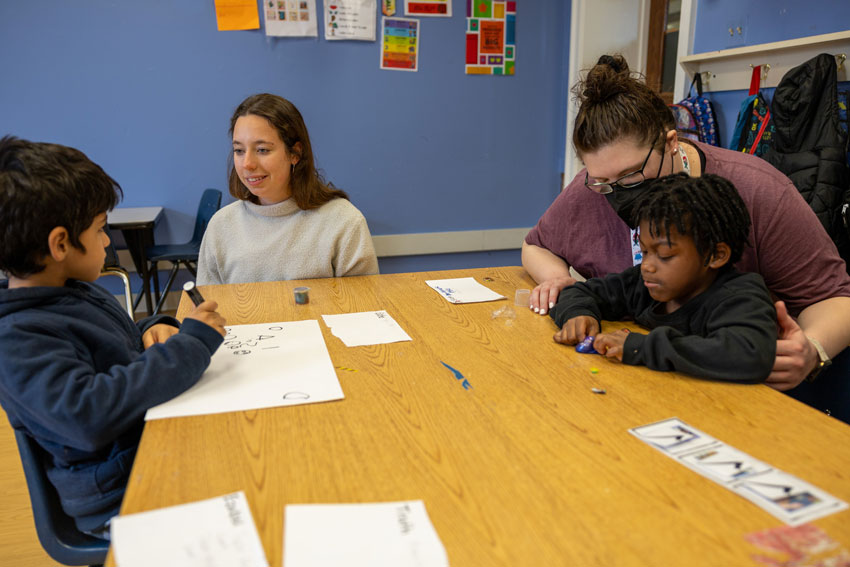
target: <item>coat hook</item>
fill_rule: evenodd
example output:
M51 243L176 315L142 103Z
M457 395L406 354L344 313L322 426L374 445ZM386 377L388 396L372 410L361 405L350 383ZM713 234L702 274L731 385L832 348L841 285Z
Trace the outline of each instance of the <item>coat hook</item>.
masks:
M841 53L835 55L837 66L838 71L839 71L843 70L844 64L845 60L846 62L846 57L847 57L845 53Z
M766 80L771 67L770 68L770 64L762 64L761 67L762 71L761 73L761 77L760 77L762 81ZM750 69L754 68L754 64L749 64Z
M707 87L712 76L712 73L709 71L704 71L699 74L702 76L702 81L705 87Z

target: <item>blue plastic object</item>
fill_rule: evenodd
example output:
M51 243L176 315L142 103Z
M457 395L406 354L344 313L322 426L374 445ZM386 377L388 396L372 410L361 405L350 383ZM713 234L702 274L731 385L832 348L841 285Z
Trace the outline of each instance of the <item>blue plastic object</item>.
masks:
M598 354L598 352L593 348L593 344L595 337L587 336L586 338L576 345L576 351L583 354Z

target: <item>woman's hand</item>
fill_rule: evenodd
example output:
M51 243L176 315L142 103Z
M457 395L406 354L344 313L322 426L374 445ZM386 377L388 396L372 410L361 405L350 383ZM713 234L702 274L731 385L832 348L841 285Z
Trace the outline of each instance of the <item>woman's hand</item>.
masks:
M530 297L530 308L537 313L544 315L554 306L558 299L559 294L561 290L575 283L575 279L569 276L553 278L542 282L532 290Z

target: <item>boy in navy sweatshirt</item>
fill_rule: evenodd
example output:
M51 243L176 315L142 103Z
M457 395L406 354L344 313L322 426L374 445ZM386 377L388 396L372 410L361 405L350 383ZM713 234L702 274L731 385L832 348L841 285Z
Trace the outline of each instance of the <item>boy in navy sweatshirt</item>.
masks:
M771 372L775 357L777 330L775 307L762 278L758 274L737 272L732 265L740 259L747 241L751 223L747 208L734 186L724 178L709 173L694 179L683 173L653 180L634 206L633 221L638 228L642 263L621 273L576 284L563 290L550 314L561 330L554 337L558 343L576 344L588 336L594 336L594 350L630 365L643 365L656 370L673 370L705 378L743 382L763 382ZM647 333L622 331L600 334L600 319L615 321L630 318L651 331Z
M118 201L122 190L111 177L79 151L68 147L4 137L0 142L0 268L10 279L0 281L0 402L14 428L25 432L51 455L46 474L57 489L64 511L75 520L80 531L108 538L108 521L118 513L142 430L145 411L180 394L198 381L223 339L225 322L213 301L204 302L188 315L181 326L173 317L155 316L135 324L111 294L91 283L99 277L109 239L105 232L106 214Z

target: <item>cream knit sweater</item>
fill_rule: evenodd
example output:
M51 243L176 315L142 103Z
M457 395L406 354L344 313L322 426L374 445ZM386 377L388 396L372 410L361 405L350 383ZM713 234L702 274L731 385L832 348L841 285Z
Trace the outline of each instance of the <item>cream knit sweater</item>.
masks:
M316 209L302 211L291 197L280 203L264 206L245 201L237 201L219 210L211 219L201 244L197 279L198 285L287 280L378 274L378 264L371 237L365 218L347 199L337 198Z

